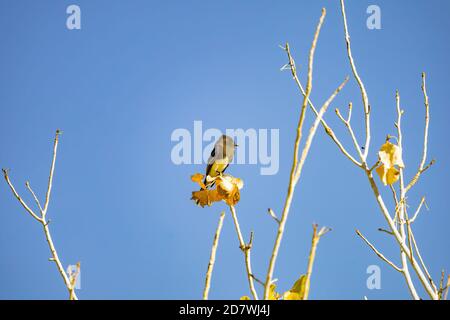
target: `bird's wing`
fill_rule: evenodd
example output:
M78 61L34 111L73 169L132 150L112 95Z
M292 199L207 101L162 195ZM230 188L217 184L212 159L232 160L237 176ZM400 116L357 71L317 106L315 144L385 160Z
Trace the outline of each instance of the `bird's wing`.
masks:
M229 162L225 167L222 172L223 174L225 172L229 165Z
M215 146L214 146L211 152L211 154L208 160L204 181L205 186L206 184L206 178L210 172L212 167L215 160Z

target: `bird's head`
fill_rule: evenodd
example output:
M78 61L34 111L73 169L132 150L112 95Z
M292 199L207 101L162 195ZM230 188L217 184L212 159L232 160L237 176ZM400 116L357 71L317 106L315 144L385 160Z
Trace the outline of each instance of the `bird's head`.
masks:
M234 139L229 136L225 135L223 135L222 138L223 144L227 146L233 146L234 148L238 147L238 144L235 143Z

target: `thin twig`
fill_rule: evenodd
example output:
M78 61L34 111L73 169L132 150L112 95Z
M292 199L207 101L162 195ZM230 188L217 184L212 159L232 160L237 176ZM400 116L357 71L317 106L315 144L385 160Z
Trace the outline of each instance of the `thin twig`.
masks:
M303 298L305 300L309 299L308 298L310 285L312 272L316 254L317 248L320 238L331 230L330 228L322 227L318 233L317 229L318 225L314 223L313 227L313 231L312 242L309 256L308 261L306 276L305 287L306 289Z
M403 275L407 284L409 290L414 300L419 300L420 298L415 287L413 282L409 271L408 260L412 261L414 260L411 239L411 230L406 210L406 195L404 183L404 171L402 167L399 168L400 182L400 198L396 207L396 216L398 216L399 224L399 231L402 242L406 241L405 221L407 223L408 233L409 256L407 256L404 250L400 249L400 254L402 263ZM400 106L400 95L398 89L396 92L396 100L397 120L396 125L398 137L398 147L403 151L403 139L401 123L403 112Z
M308 73L307 80L306 91L301 108L299 121L297 126L293 160L287 194L284 207L278 229L277 234L269 264L265 283L264 294L264 298L266 301L269 297L272 278L279 249L283 235L286 222L289 212L296 183L296 178L298 159L299 148L302 132L304 116L312 88L312 75L314 55L318 37L326 15L326 11L324 7L315 32L309 55ZM295 64L290 62L292 67L292 74L296 75ZM286 51L289 52L289 45L286 43Z
M251 264L250 253L253 241L253 231L251 234L249 244L245 243L241 232L239 223L236 212L234 206L229 206L230 210L235 226L240 246L241 251L244 253L245 263L248 281L250 290L254 300L258 300L258 296L254 284L254 279Z
M380 163L380 160L378 160L373 166L367 169L368 172L371 172L377 168Z
M25 184L27 188L33 197L35 201L35 202L39 209L42 216L43 209L35 193L32 189L29 182L27 181Z
M53 151L52 161L48 180L48 184L43 212L43 217L45 220L45 216L47 212L50 200L51 193L53 181L53 178L55 166L57 151L59 139L59 134L60 136L61 132L58 128L56 131L54 142Z
M389 186L391 190L395 206L395 208L394 221L396 225L399 223L398 215L399 201L397 194L397 192L392 184ZM380 161L376 162L379 163Z
M398 198L397 193L393 185L391 183L389 186L391 190L394 202L397 208L399 202Z
M361 151L360 145L358 141L351 125L352 105L352 103L349 103L349 110L347 119L344 119L340 113L339 109L336 109L335 111L338 117L339 117L346 127L352 139L355 148L362 162L363 161L364 157L362 152Z
M329 126L323 117L320 121L326 133L332 140L343 154L356 165L359 167L362 167L362 164L357 161L346 149L338 138L334 132ZM303 97L306 97L306 92L298 77L296 73L294 75L294 79ZM316 116L316 118L319 114L319 112L314 105L308 96L308 103L311 109ZM292 57L289 47L287 46L285 50L287 51L288 59L293 66L295 63Z
M254 275L252 275L253 279L259 284L263 287L264 287L265 283Z
M392 267L397 271L401 273L403 273L403 270L388 259L379 251L363 236L359 230L356 230L357 235L362 238L365 242L376 254L379 257L388 264Z
M413 216L410 220L410 223L413 223L416 219L418 216L423 205L424 203L426 206L425 197L422 197L421 201L420 202L418 207Z
M270 208L268 208L268 213L279 225L280 221L279 219L276 215L274 211Z
M393 232L390 231L383 228L378 228L378 231L386 233L390 235L394 235Z
M341 91L348 81L350 77L346 77L345 79L327 100L321 108L319 113L310 129L309 134L305 143L304 149L303 149L300 160L297 167L295 175L295 179L296 183L299 180L302 169L305 162L311 146L314 137L317 129L324 114L327 110L329 106L336 96Z
M447 300L450 286L450 274L447 279L447 283L445 293L443 297L443 300Z
M436 286L425 264L420 252L414 235L412 231L411 232L411 239L414 246L414 248L419 259L419 261L427 277L430 284L436 292L437 290Z
M311 146L314 137L323 115L335 97L342 89L348 81L348 76L334 92L321 108L319 113L310 129L309 133L298 164L296 168L295 173L294 179L292 182L292 194L287 193L289 197L288 208L285 204L285 209L281 218L274 247L272 254L271 261L271 265L275 266L277 256L280 244L282 239L287 218L294 190L296 185L300 178L302 170ZM266 287L268 282L269 278L266 278ZM320 231L326 233L325 229Z
M219 242L220 235L222 228L225 215L225 212L222 212L220 216L217 228L215 234L211 251L210 259L208 265L205 282L205 286L203 294L203 299L207 301L210 288L211 279L215 261L216 253Z
M427 94L426 83L426 75L423 71L422 76L422 86L421 86L424 98L425 112L425 123L424 136L423 147L422 158L417 172L405 189L405 192L407 192L411 189L414 184L416 184L422 173L432 165L434 161L430 162L430 163L424 171L424 168L427 157L428 142L429 120L430 119L429 112L429 99Z
M35 219L39 222L42 223L42 218L38 217L34 212L24 201L19 195L13 185L9 178L8 170L6 169L2 169L4 177L13 194L26 211Z
M352 54L351 45L346 16L344 0L341 0L341 8L343 20L345 36L345 39L347 47L347 53L350 64L354 77L356 80L360 89L364 108L365 118L366 139L364 149L363 160L363 165L366 161L369 150L371 136L370 131L370 108L368 96L363 82L360 77L355 64Z
M444 287L443 289L443 284L445 276L445 271L443 268L441 271L441 277L439 283L439 293L442 294Z

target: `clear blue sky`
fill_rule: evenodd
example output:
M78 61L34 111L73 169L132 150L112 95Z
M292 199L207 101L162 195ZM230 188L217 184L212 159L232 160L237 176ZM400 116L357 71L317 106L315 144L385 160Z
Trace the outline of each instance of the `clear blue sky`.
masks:
M201 210L189 200L191 191L197 188L188 177L205 169L200 165L175 166L170 159L172 131L177 128L192 129L194 120L202 120L205 128L280 128L280 169L277 175L261 176L257 165L233 165L228 171L246 181L237 210L245 237L254 229L253 267L257 277L264 278L276 231L274 223L266 213L268 206L280 213L285 198L300 97L288 72L279 72L287 57L277 46L289 40L303 79L307 54L322 5L329 11L317 47L312 98L319 106L349 72L338 1L85 1L0 1L0 147L0 166L10 168L11 179L30 203L24 184L28 179L40 197L44 196L54 130L63 129L49 214L54 240L64 265L82 261L82 289L78 294L81 299L123 298L154 299L200 299L213 236L223 203ZM427 71L431 109L429 154L438 161L408 197L412 209L425 194L430 208L416 221L415 234L432 275L438 281L442 267L450 268L450 253L448 249L449 201L448 101L449 83L448 1L347 1L347 12L356 62L367 87L373 110L373 144L370 161L376 161L376 151L388 133L394 133L395 89L400 89L404 109L405 157L408 178L418 166L423 130L423 100L420 89L420 72ZM287 290L299 275L305 271L313 221L334 228L320 243L312 278L311 299L410 298L402 277L382 263L354 232L357 227L387 255L397 262L399 253L394 241L376 229L386 226L363 174L342 156L320 128L297 190L275 273L281 291ZM40 226L23 211L2 180L0 184L0 298L66 298L66 291L54 265L48 262L49 252ZM230 215L226 216L212 281L210 298L236 298L249 294L244 266ZM340 137L347 134L331 110L354 101L354 128L361 134L361 101L354 79L331 106L326 118ZM75 3L82 8L82 30L71 31L66 28L66 6ZM382 290L366 289L366 268L374 263L382 268ZM367 5L378 4L382 12L382 30L366 29ZM391 194L382 188L389 203Z

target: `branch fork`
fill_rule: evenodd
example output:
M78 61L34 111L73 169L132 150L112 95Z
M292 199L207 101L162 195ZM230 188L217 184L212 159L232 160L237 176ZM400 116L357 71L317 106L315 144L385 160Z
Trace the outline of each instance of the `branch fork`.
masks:
M3 175L6 182L15 197L29 215L42 225L48 246L52 256L49 260L51 262L55 262L57 268L69 293L70 300L78 300L75 290L75 284L73 283L73 277L67 274L63 267L53 242L49 227L51 220L46 218L47 213L49 206L53 181L59 137L62 132L58 129L55 135L53 147L53 153L48 182L44 206L42 207L39 200L28 181L24 184L31 194L39 210L38 214L26 204L22 197L19 195L9 177L9 169L2 169Z

